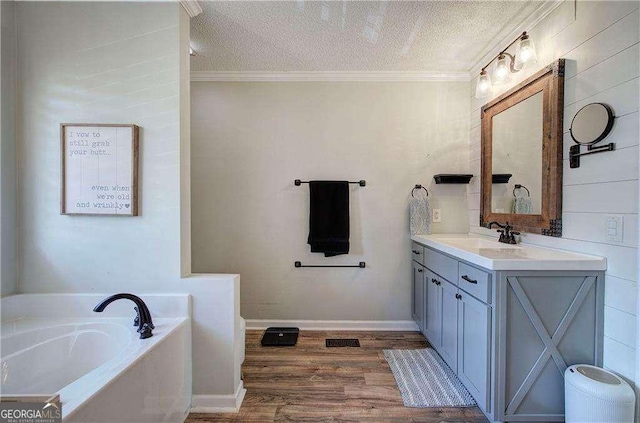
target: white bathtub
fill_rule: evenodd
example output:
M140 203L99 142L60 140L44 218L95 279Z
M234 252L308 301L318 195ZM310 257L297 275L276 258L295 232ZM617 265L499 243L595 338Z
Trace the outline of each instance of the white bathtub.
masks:
M0 343L1 369L1 395L48 394L60 393L64 422L117 422L121 423L156 422L183 422L188 412L191 394L191 336L188 296L141 296L150 308L155 326L152 338L140 340L133 323L133 303L123 300L112 303L104 313L92 313L92 307L107 295L20 295L2 299L2 315ZM154 305L158 305L158 312L154 312ZM162 316L175 313L173 317Z

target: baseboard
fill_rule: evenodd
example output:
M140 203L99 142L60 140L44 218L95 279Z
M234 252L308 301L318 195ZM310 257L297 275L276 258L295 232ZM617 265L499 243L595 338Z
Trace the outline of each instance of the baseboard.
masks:
M411 320L387 321L346 320L276 320L246 319L246 328L249 330L261 330L270 327L297 327L303 330L333 330L356 331L418 331L419 329L416 323Z
M244 389L242 381L241 381L235 393L227 395L192 395L191 411L194 413L231 413L238 412L246 393L246 389Z

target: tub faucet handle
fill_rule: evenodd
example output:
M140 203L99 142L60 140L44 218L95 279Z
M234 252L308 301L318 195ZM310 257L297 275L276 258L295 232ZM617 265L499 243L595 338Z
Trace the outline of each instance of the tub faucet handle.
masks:
M146 324L143 324L141 328L137 329L140 334L140 339L146 339L152 336L152 329L149 324L145 323Z
M134 307L134 309L136 312L136 317L134 318L134 322L133 326L139 326L140 319L140 315L138 307Z

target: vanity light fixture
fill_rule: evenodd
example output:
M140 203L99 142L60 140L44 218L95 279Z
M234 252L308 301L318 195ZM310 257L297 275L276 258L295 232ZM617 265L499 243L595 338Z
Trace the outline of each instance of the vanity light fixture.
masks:
M490 95L492 85L499 85L507 83L511 80L511 74L519 71L528 63L537 63L537 56L534 42L526 32L523 32L517 39L510 43L507 47L494 57L483 67L477 80L475 98L483 98ZM515 55L506 52L512 45L517 42ZM497 59L491 76L487 72L487 68Z
M482 98L486 96L489 91L491 87L491 78L484 68L479 75L476 87L476 95L475 93L476 98Z
M501 85L507 83L511 81L511 75L510 66L513 61L508 62L505 52L499 56L494 68L493 75L493 85Z

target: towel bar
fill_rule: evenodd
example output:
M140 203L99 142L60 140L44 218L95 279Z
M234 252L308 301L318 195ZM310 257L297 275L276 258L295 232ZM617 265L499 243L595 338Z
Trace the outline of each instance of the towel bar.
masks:
M299 261L295 261L293 265L297 268L307 267L310 268L365 268L367 263L363 262L359 262L359 264L355 265L304 265Z
M362 187L364 187L366 186L366 182L365 180L361 180L359 181L348 181L349 184L358 184ZM299 186L302 184L307 184L311 181L302 181L299 179L294 180L294 182L295 186Z

